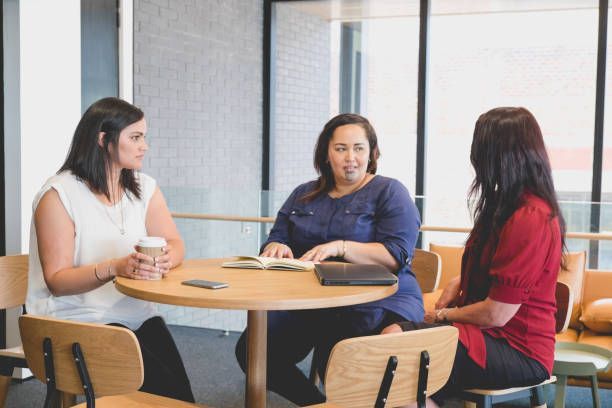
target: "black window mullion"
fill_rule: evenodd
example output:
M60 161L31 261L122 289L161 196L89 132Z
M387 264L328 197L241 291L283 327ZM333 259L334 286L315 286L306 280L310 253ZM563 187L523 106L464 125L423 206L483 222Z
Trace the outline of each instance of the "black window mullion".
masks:
M596 87L593 159L592 178L591 201L590 228L590 232L599 232L601 219L601 199L604 126L605 98L606 64L607 42L608 6L608 0L599 0L598 44ZM599 241L593 239L589 246L589 267L595 269L598 265Z
M272 182L274 175L274 134L272 125L274 118L274 83L275 79L274 64L273 60L275 52L276 32L275 28L276 20L273 5L273 0L264 0L263 7L262 70L262 165L260 201L260 216L271 216L273 198L270 191L272 187ZM266 227L262 224L259 230L259 243L263 242L267 239Z
M6 252L6 242L5 237L6 233L5 228L5 189L4 156L4 86L0 86L0 173L1 171L0 183L0 255L4 256ZM3 58L4 52L3 9L3 5L0 4L0 73L4 76L4 71ZM0 312L0 349L5 348L6 346L6 312L3 308ZM4 84L4 78L2 82Z
M264 0L263 5L263 42L262 47L263 51L262 82L263 103L262 110L262 183L261 187L264 191L270 189L271 181L271 129L272 115L271 117L272 77L271 69L272 65L272 42L276 40L272 38L272 0Z
M416 173L415 196L424 196L425 192L425 166L426 144L426 101L427 89L426 87L428 51L428 32L430 16L429 0L420 0L419 21L420 19L419 32L418 78L417 91L417 113L416 146ZM425 216L424 211L424 197L421 199L416 199L416 204L423 221ZM419 238L417 243L417 247L422 246L421 239L423 234L419 234Z
M6 254L6 236L5 213L5 196L5 165L4 130L5 126L4 115L4 108L5 104L4 97L4 86L0 86L0 174L0 255L3 256ZM3 6L0 4L0 72L2 76L2 84L4 84L4 53Z

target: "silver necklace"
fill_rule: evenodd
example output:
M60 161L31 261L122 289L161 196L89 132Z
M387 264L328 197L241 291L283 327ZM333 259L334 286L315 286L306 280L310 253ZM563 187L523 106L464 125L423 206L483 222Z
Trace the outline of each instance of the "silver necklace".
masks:
M111 215L111 214L108 209L108 206L104 205L104 209L106 214L112 223L119 231L121 235L125 235L125 229L124 216L123 203L123 199L120 199L119 203L121 224L117 223Z

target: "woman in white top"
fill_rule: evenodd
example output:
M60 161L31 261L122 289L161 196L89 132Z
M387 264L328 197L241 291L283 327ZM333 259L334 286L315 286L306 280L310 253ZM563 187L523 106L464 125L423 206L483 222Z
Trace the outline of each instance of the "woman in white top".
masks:
M145 373L142 391L193 402L194 397L178 350L162 318L154 316L152 304L120 294L110 282L117 276L135 279L148 279L164 275L183 261L184 245L161 192L154 179L138 172L148 147L145 141L147 127L143 112L135 106L116 98L105 98L96 102L85 112L76 129L68 155L58 174L50 178L35 197L33 204L33 219L30 238L29 283L26 305L28 313L81 321L124 326L135 332L141 346ZM167 243L162 256L152 258L134 251L135 243L144 236L164 237Z

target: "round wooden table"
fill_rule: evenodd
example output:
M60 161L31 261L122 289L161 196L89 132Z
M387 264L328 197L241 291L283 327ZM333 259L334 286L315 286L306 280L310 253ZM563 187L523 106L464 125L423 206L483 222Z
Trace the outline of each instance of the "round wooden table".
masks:
M321 286L313 271L302 272L271 270L258 270L222 268L221 263L228 259L206 259L204 260L187 260L179 267L171 271L164 279L157 281L134 280L118 277L115 284L119 291L129 296L153 302L176 305L207 308L248 310L246 405L248 407L266 407L267 310L286 310L327 308L364 303L388 297L397 291L397 285L387 286ZM182 285L180 282L192 279L201 279L228 283L230 287L214 290Z

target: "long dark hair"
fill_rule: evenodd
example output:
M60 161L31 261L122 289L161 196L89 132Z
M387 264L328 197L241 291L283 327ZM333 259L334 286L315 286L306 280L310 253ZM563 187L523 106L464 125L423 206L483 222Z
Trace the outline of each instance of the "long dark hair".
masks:
M304 195L301 200L307 202L312 201L320 195L329 192L335 187L335 181L331 166L328 159L328 152L329 144L334 132L338 127L352 124L360 126L365 132L370 147L369 162L367 168L367 173L376 174L377 168L377 160L380 155L376 133L369 121L364 117L357 114L347 113L343 113L334 117L327 122L324 127L318 138L314 154L314 167L319 175L314 190Z
M140 109L129 103L118 98L108 97L99 100L91 105L84 114L76 128L66 160L58 172L69 170L79 179L87 183L90 189L97 193L103 194L111 201L109 186L107 180L113 159L118 160L118 142L121 131L130 125L144 118L144 114ZM122 169L119 179L120 186L140 199L140 186L132 169ZM101 147L98 142L100 132L104 133Z
M520 107L499 107L491 110L481 115L476 123L471 148L470 160L476 174L469 192L468 201L473 203L474 227L469 237L474 239L475 248L480 254L489 238L494 240L504 224L521 204L522 194L527 191L544 200L551 207L551 217L558 217L561 230L562 248L565 248L565 223L558 204L553 182L551 168L540 128L535 118L527 109Z

